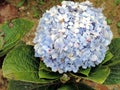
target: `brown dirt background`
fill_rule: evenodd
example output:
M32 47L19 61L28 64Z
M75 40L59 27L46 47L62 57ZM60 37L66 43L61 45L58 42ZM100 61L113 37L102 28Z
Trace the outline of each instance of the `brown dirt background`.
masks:
M17 6L18 4L21 0L0 0L0 24L1 24L6 21L9 21L15 18L20 17L28 19L33 21L35 24L33 28L22 40L26 42L28 44L33 45L32 41L34 37L34 33L36 29L36 27L38 23L39 19L45 11L46 10L55 5L60 4L60 1L62 0L43 0L45 3L42 5L35 1L39 1L37 0L28 0L29 2L24 4L24 5L18 8ZM119 23L120 21L120 3L119 5L115 5L114 1L116 0L90 0L96 8L97 7L103 7L104 9L104 11L103 12L106 17L112 20L112 24L110 26L112 31L114 35L114 37L120 37L120 34L118 33L118 29L116 25L118 21ZM96 88L96 90L120 90L120 85L115 85L107 86L99 85L95 83L87 81L86 81L88 84L89 85ZM0 90L7 90L7 80L3 77L1 68L0 71ZM39 17L35 17L35 11L36 13L35 8L38 12L39 10ZM3 58L0 58L0 66L2 66L2 64ZM74 1L79 1L77 2L86 1L84 0L71 0Z

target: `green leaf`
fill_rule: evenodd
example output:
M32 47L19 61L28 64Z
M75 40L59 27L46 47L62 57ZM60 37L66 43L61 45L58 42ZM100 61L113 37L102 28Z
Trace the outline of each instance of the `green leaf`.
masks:
M107 79L104 83L105 84L120 84L120 64L110 67L111 71Z
M24 82L18 81L10 80L8 84L8 90L31 90L39 88L41 85L32 83Z
M59 0L61 2L65 0Z
M106 20L108 25L112 24L112 20L110 19L108 19Z
M74 85L70 83L71 84L65 84L58 88L57 90L77 90L75 86L76 85Z
M3 32L0 31L0 50L2 50L4 43L4 39L3 34L4 36Z
M33 5L32 10L34 13L34 15L32 15L36 18L39 18L40 14L40 13L37 7L35 5L34 7Z
M6 54L10 49L11 51L11 47L12 49L20 40L26 33L30 31L33 26L33 22L29 21L30 20L20 19L16 19L14 20L10 23L8 22L2 25L1 28L2 32L5 34L4 37L5 43L3 47L2 51L0 51L0 56L2 56Z
M120 28L120 22L118 22L117 25L118 28Z
M39 59L36 59L34 56L34 50L32 46L30 46L23 44L19 44L19 46L17 46L9 52L5 58L2 68L4 77L5 77L9 79L24 81L28 82L39 83L49 83L53 81L51 80L40 79L38 74L39 64Z
M42 62L40 62L39 72L39 76L40 78L51 79L59 79L62 75L56 72L56 73L51 71L50 68L46 67L46 65Z
M0 51L3 47L4 41L2 37L0 37Z
M120 63L120 38L114 38L111 43L109 47L110 49L110 51L113 55L112 59L109 61L108 61L106 65L111 66L115 65Z
M81 83L70 83L68 84L69 83L65 84L61 84L63 85L56 83L57 84L48 85L50 84L46 85L42 84L31 83L18 81L10 80L8 84L8 90L95 90L91 88L93 87L91 87L85 84Z
M111 59L113 56L113 54L108 50L106 54L105 58L102 63L103 64L104 64L110 60L111 60Z
M91 68L86 69L82 69L82 68L77 72L82 74L88 76L91 70Z
M106 66L110 66L109 67L113 66L117 64L120 64L120 56L116 56L114 57L110 60L110 61L106 63Z
M55 90L55 86L53 85L51 85L47 84L49 85L41 84L31 83L18 81L10 80L8 84L8 90Z
M111 43L109 47L110 48L110 52L115 56L120 56L120 38L114 38Z
M98 68L92 72L91 73L88 77L85 78L95 82L102 84L106 79L110 73L110 69L107 67L100 67L102 68Z
M51 79L58 79L62 76L58 73L56 73L43 70L39 70L39 76L40 78Z
M21 0L17 5L18 8L22 6L25 2L27 0Z
M115 0L115 4L118 5L120 4L120 0Z
M39 4L42 5L46 4L45 3L44 0L39 0Z
M46 66L41 60L39 70L43 70L47 71L52 72L50 68L46 67Z

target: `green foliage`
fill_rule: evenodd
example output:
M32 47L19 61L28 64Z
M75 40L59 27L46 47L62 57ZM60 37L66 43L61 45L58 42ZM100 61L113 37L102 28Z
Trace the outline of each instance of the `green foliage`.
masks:
M17 7L21 7L25 2L25 0L21 0L17 5Z
M40 5L44 5L45 4L44 0L36 0Z
M48 83L48 85L44 84L46 85L41 84L31 83L27 82L23 82L19 81L10 80L8 84L8 90L54 90L55 88L54 83L53 85L49 85Z
M110 47L110 52L115 56L120 56L120 52L119 54L120 50L120 38L114 38L111 43L109 47Z
M108 50L106 54L105 58L102 63L103 64L104 64L110 60L111 60L111 59L113 56L113 54Z
M113 66L110 68L111 70L110 74L107 79L104 83L105 84L120 84L120 64Z
M27 82L40 83L47 83L58 80L62 75L58 74L60 73L55 73L53 72L48 68L43 64L45 63L39 62L39 59L35 58L34 55L34 51L32 46L30 46L23 44L21 44L17 46L8 53L3 64L3 72L4 76L10 79L18 80ZM85 69L81 69L79 73L86 75L84 76L86 77L82 77L82 78L87 79L94 81L98 83L103 83L109 74L110 71L108 67L104 68L98 68L94 70L91 70L91 68L84 70ZM78 77L80 77L81 78L81 77L79 74ZM39 65L40 63L40 67ZM109 58L109 55L108 56Z
M52 72L50 68L46 67L46 66L41 60L40 63L39 70L43 70L47 71Z
M110 48L110 52L114 55L111 60L106 63L107 66L112 66L120 63L120 38L114 38L111 43L109 47Z
M115 4L118 5L120 4L120 0L115 0Z
M0 51L3 47L4 41L2 37L0 37Z
M39 70L39 76L40 78L51 79L59 79L61 75L57 73L45 71L46 70Z
M8 84L8 90L34 90L35 88L35 90L40 87L42 86L44 85L42 85L31 83L18 81L10 80Z
M23 6L24 3L29 1L27 0L21 0L17 5L18 8L22 6Z
M59 0L61 2L65 0Z
M107 67L101 67L99 68L98 68L92 71L90 75L87 77L86 78L90 80L101 84L105 81L108 76L110 72L110 69Z
M117 25L118 28L120 28L120 22L118 22Z
M90 68L83 70L85 69L80 69L78 73L64 73L63 75L58 73L59 72L52 72L50 68L46 67L46 65L41 61L37 58L34 57L34 50L32 46L26 45L24 43L20 43L13 49L9 52L5 58L2 69L5 77L11 80L20 80L18 81L10 81L9 86L9 90L50 90L81 90L79 89L86 90L94 90L88 86L88 87L85 85L81 83L80 83L82 79L85 79L93 81L102 84L105 80L105 84L116 84L120 83L120 77L119 79L120 73L119 74L120 68L120 40L119 38L115 38L114 40L113 38L111 45L109 46L110 50L108 51L107 52L105 59L101 64L94 68Z
M34 50L32 46L30 46L23 44L19 44L21 45L17 46L9 52L5 58L2 68L4 77L8 78L9 79L19 80L28 82L41 83L48 83L52 81L53 80L50 80L40 79L38 74L39 64L39 60L34 57Z
M2 31L0 31L0 50L2 50L4 43L4 36L3 38L4 35Z
M120 84L120 38L115 38L111 41L113 42L110 44L110 50L114 56L113 57L107 64L106 67L107 65L110 66L111 71L110 74L105 82L105 84Z
M33 22L29 21L30 20L20 19L14 19L16 20L12 20L12 22L8 22L2 25L0 28L4 34L4 37L3 38L5 42L3 46L1 51L0 52L0 57L4 55L19 42L22 37L23 39L23 37L26 33L30 31L33 26Z
M39 72L39 76L40 78L51 79L58 79L63 75L61 75L58 73L53 72L48 68L45 66L43 62L40 62Z
M33 6L32 8L34 15L32 15L36 18L39 18L40 14L39 10L38 9L38 8Z
M80 73L86 76L89 76L89 74L91 70L91 68L84 69L80 68L78 72L79 73Z
M104 63L105 64L110 61L111 61L111 59L113 56L113 54L108 50L106 54L105 58L101 64L96 68L95 68L81 69L77 72L80 73L84 75L86 75L84 76L86 77L82 76L83 79L88 79L95 82L102 84L106 79L110 73L110 71L109 67L104 67ZM76 76L81 77L79 75Z
M10 80L8 86L8 90L94 90L94 89L87 85L83 83L75 83L71 82L73 83L68 83L59 85L55 83L55 84L48 85L50 84L46 85L33 83L24 82L18 81Z
M112 20L110 19L108 19L106 20L108 25L111 25L112 24Z

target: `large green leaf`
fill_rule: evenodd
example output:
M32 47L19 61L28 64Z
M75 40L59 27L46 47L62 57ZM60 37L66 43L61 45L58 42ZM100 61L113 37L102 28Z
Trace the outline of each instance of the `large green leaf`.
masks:
M48 83L53 81L51 80L39 79L38 71L39 67L39 59L36 59L34 56L34 50L32 46L30 46L23 44L19 44L21 45L17 46L9 52L5 58L2 68L3 72L3 74L6 78L15 80L19 80L28 82L41 83Z
M31 30L31 29L33 26L33 22L23 19L16 19L10 22L8 22L2 25L0 28L2 31L2 33L3 31L5 35L4 36L5 43L3 47L2 51L0 51L0 56L2 56L6 54L11 48L15 46L22 37L30 30Z
M8 84L8 90L31 90L39 88L41 85L42 87L42 85L31 83L18 81L10 80Z
M104 84L120 84L120 64L113 66L110 68L111 70L110 74Z
M56 90L58 83L50 84L41 84L31 83L18 81L10 80L8 84L8 90Z
M120 56L120 38L114 38L111 43L109 47L110 47L110 51L113 55L118 56Z
M46 65L41 61L40 63L39 70L43 70L47 71L52 72L50 68L46 67Z
M0 31L0 50L2 50L4 43L4 36L3 38L4 35L2 31Z
M104 64L110 60L111 60L111 59L113 56L113 54L108 50L106 54L105 58L102 63L103 64Z
M53 84L49 84L47 85L41 84L31 83L18 81L10 80L8 84L8 90L95 90L93 88L85 84L81 83L71 83L67 84L69 83L65 84L59 84L61 83L58 84L57 82Z
M110 69L107 67L101 67L99 68L95 69L97 70L92 71L90 75L87 77L85 78L88 79L95 82L102 84L106 79L110 73Z
M62 76L58 73L50 72L43 70L39 70L39 76L40 78L51 79L58 79Z
M110 51L113 55L112 59L105 64L108 66L112 66L120 63L120 38L114 38L111 43L109 47L110 47Z
M120 56L114 56L110 61L106 63L107 64L105 65L110 67L115 65L120 64Z
M51 79L59 79L62 75L57 72L56 73L51 71L50 68L46 67L44 63L42 62L40 62L39 72L39 76L40 78Z
M2 37L0 37L0 51L3 47L4 41Z
M91 68L86 69L82 69L82 68L77 72L87 76L89 75Z

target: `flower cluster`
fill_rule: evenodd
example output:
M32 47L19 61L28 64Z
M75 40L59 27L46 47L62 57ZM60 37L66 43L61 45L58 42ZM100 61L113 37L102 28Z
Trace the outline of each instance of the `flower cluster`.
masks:
M37 28L36 35L34 39L35 47L34 45L35 52L35 56L38 57L42 57L43 61L48 68L49 66L52 70L54 72L58 71L60 73L71 71L75 73L79 70L80 66L84 69L91 67L94 67L99 64L103 61L107 50L112 38L112 32L110 31L110 27L108 26L106 22L106 18L102 13L102 9L98 8L94 8L90 2L89 1L81 2L83 3L68 1L63 1L61 5L55 6L45 12L40 20L39 24Z

